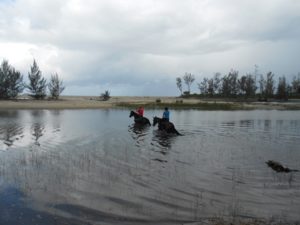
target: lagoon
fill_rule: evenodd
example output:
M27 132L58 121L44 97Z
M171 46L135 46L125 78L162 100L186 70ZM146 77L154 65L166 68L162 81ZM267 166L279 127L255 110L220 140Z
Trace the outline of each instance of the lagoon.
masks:
M276 173L264 163L269 160L275 160L290 168L300 169L300 111L257 110L249 111L221 111L175 110L171 111L171 120L183 136L168 135L158 131L156 127L135 127L128 110L112 109L87 110L0 110L0 224L55 224L180 224L198 222L210 218L223 218L230 221L241 219L260 219L268 221L285 221L289 223L300 223L300 173ZM144 115L150 119L155 115L161 116L162 110L147 110Z

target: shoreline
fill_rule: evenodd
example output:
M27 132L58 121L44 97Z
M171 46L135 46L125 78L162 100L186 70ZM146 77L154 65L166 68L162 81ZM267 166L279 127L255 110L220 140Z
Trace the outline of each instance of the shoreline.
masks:
M13 100L0 100L0 110L16 109L14 110L23 109L99 109L122 108L129 108L134 109L141 105L148 109L163 108L167 106L172 109L188 109L211 110L300 110L300 100L295 100L284 102L266 102L228 101L225 99L189 99L177 97L160 97L158 96L154 97L150 96L138 97L125 96L113 97L106 101L102 101L99 96L62 96L57 100L37 100L26 98L20 98Z

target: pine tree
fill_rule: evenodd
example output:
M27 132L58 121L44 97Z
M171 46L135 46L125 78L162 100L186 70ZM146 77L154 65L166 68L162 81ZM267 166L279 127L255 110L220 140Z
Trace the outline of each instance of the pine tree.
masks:
M24 88L23 79L23 77L18 70L17 72L13 67L9 65L8 61L4 60L3 61L0 68L0 97L1 99L5 99L16 98L18 94L22 92Z
M46 96L46 87L47 87L46 83L46 79L42 77L42 74L35 60L34 60L33 64L29 73L28 72L29 84L27 87L31 93L31 96L36 99L44 99Z
M61 93L64 91L65 87L63 84L63 81L59 79L57 72L56 74L52 75L51 78L50 83L49 81L48 87L51 97L55 99L58 99Z

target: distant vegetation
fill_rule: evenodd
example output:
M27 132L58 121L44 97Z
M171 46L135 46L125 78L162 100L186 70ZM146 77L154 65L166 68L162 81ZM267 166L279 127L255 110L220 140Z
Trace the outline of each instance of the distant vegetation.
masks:
M107 89L105 92L100 95L102 96L100 96L103 101L106 101L110 99L110 93Z
M265 76L257 73L257 66L254 74L247 74L240 77L238 71L232 70L227 74L223 76L219 73L215 73L212 78L204 77L200 83L197 83L200 94L190 94L190 88L195 80L194 76L190 73L185 73L184 77L176 77L176 85L180 92L181 96L186 98L193 97L225 98L233 98L252 99L256 99L260 101L268 101L268 99L273 98L281 100L287 100L290 98L300 98L300 73L296 76L294 76L292 82L289 84L286 80L285 76L279 77L277 87L274 78L274 73L268 72ZM183 91L182 86L182 80L184 81L187 87L187 91Z
M197 83L199 93L191 93L191 87L195 81L195 76L190 73L186 73L181 77L176 77L176 85L180 92L180 96L184 98L202 98L215 98L245 100L252 100L267 101L270 99L277 99L283 101L285 101L291 98L300 98L300 73L292 79L291 83L289 83L284 76L279 77L276 85L273 72L269 72L264 75L258 73L258 69L256 65L254 74L246 74L239 77L239 72L235 70L231 70L228 74L222 75L219 73L215 73L212 78L204 77L203 80ZM58 99L61 94L65 89L63 82L59 77L57 73L52 74L49 82L44 78L35 60L34 60L29 72L28 73L28 83L24 82L23 75L7 62L7 60L3 60L0 67L0 99L15 99L18 95L22 94L24 90L27 90L30 96L35 99L44 99L48 96L52 99ZM104 93L101 93L100 98L105 101L110 99L110 93L107 89ZM185 83L186 90L182 90ZM155 103L160 103L159 100Z
M62 81L59 77L57 73L51 76L50 82L48 84L46 80L42 75L42 73L39 68L35 60L34 60L32 65L28 74L28 79L29 83L27 85L23 80L23 75L18 71L16 71L14 67L10 65L7 60L3 60L1 64L0 71L0 99L13 99L22 93L25 89L29 91L30 96L35 99L44 99L47 95L47 86L49 91L50 97L57 100L65 88Z
M177 101L173 103L169 102L164 102L158 101L156 100L155 102L151 102L143 104L143 107L149 109L163 109L166 107L174 109L190 109L211 110L231 110L244 109L241 105L233 103L209 103L205 102L189 103L185 103L181 100L182 101ZM135 108L137 107L137 103L124 102L120 102L116 104L116 106L124 108Z

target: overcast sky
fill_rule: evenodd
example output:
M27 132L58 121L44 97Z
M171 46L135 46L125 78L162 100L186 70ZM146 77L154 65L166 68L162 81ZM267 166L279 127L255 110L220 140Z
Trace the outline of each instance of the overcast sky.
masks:
M65 95L99 95L106 90L110 91L112 96L127 95L145 96L180 95L176 85L176 77L183 76L186 71L194 74L196 79L192 88L194 92L199 92L197 85L204 77L212 77L215 72L226 74L232 69L238 70L240 75L254 71L254 65L258 64L259 72L264 74L272 70L277 77L285 75L289 80L300 71L300 0L63 0L0 0L0 60L7 59L11 65L23 73L26 78L32 62L36 60L44 76L48 78L55 72L62 78L66 86Z

